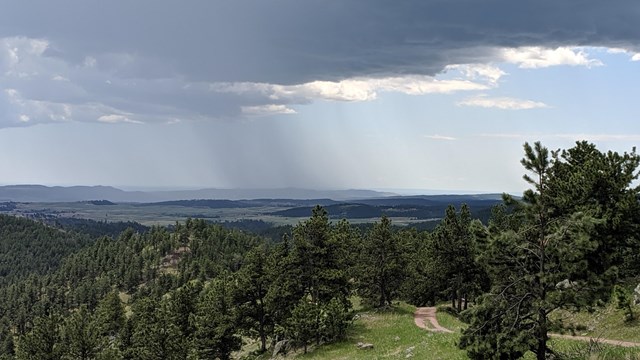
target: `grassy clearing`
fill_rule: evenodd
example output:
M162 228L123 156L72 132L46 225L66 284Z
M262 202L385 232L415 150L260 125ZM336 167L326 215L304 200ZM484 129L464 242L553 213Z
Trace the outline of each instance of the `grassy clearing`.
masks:
M354 306L359 311L353 327L344 341L315 348L311 346L307 355L300 352L290 353L286 358L323 360L328 359L404 359L408 358L436 360L441 359L467 359L466 353L457 347L461 331L466 325L450 314L441 311L436 314L439 323L443 326L454 331L454 334L436 333L420 329L414 324L413 315L415 307L403 303L399 303L391 309L382 311L362 308L356 298ZM568 355L567 359L575 359L612 360L617 359L640 360L640 348L625 348L601 344L595 345L580 341L561 339L550 339L550 347L560 353ZM358 349L356 345L359 342L374 344L374 348L370 350ZM535 354L527 353L523 359L535 359ZM622 339L632 341L632 337Z
M415 324L413 318L415 307L402 303L386 311L364 310L360 312L347 339L339 343L322 346L305 355L301 354L294 355L296 358L305 359L404 359L408 357L418 359L467 359L465 352L458 349L456 343L459 338L459 334L434 333L420 329ZM356 347L357 342L372 343L375 347L370 350L363 350Z
M555 351L564 355L563 359L572 360L580 360L584 359L597 360L640 360L640 348L627 348L602 344L591 344L587 342L563 339L551 339L549 342L551 348ZM528 353L525 359L535 359L534 353Z
M615 304L608 304L607 306L599 309L591 313L587 311L576 312L562 311L557 311L551 316L556 320L562 321L563 326L568 329L564 333L568 334L629 341L640 342L640 321L636 320L632 322L625 321L624 311L616 308ZM640 315L640 308L636 307L639 317Z
M453 331L456 333L462 333L460 332L468 326L453 315L441 311L436 312L436 317L439 324L445 328Z

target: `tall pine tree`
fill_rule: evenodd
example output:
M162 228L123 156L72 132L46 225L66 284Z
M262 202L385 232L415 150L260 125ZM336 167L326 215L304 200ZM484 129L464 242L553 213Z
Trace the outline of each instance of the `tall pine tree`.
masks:
M617 250L624 245L630 233L624 225L633 222L629 217L637 206L638 188L631 188L631 182L636 179L639 159L636 154L599 153L591 144L581 142L568 151L550 153L539 143L524 145L525 156L521 163L529 173L523 178L533 187L525 192L521 203L506 196L507 203L514 204L514 213L496 221L482 257L492 279L493 287L469 313L471 324L463 333L460 344L473 359L516 359L529 350L536 354L537 359L544 360L549 350L547 343L550 325L549 314L556 309L590 306L600 299L608 298L616 278L615 257ZM603 174L614 180L601 180Z

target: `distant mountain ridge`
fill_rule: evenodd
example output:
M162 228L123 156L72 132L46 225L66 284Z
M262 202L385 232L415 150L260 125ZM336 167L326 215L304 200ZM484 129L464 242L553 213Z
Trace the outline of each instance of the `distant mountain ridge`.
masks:
M352 202L347 202L325 205L325 209L328 213L330 218L339 219L343 218L354 219L376 218L385 215L391 217L401 217L425 220L440 219L444 214L447 207L451 205L459 209L463 203L470 207L473 216L484 221L488 220L490 215L490 209L497 204L502 203L501 194L487 194L471 195L434 195L395 197L359 200ZM274 212L273 215L287 217L303 217L311 213L312 206L300 206Z
M234 200L257 199L280 199L295 200L328 199L338 201L391 197L398 194L377 191L352 189L348 190L315 190L295 188L269 189L209 189L187 190L157 191L127 191L109 186L72 186L68 187L35 185L9 185L0 187L0 202L71 202L101 200L116 202L133 202L142 203L161 202L196 199Z

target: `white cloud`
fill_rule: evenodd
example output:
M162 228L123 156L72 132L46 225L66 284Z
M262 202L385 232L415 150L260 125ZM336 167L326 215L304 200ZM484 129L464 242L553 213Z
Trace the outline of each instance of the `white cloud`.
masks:
M448 65L445 69L445 71L452 70L457 70L464 74L468 79L473 80L479 79L486 81L491 85L495 86L502 76L507 75L507 73L495 66L488 64L458 64L454 65Z
M454 141L458 139L457 138L449 136L445 136L436 134L432 135L426 135L423 137L435 140L436 140Z
M4 109L4 120L7 124L11 124L13 118L13 121L17 120L17 124L23 125L27 124L32 124L46 122L66 122L72 120L72 112L71 108L68 104L39 100L35 100L24 98L18 90L14 89L4 89L4 100L11 106Z
M434 93L447 94L461 91L478 90L488 89L486 85L464 80L438 80L431 77L418 76L412 77L402 77L388 78L370 81L374 85L374 89L378 89L381 91L398 92L410 95L421 95Z
M60 75L54 75L51 79L51 80L56 81L61 81L67 82L71 81L67 78Z
M599 59L590 59L588 54L584 50L580 48L560 47L553 49L538 47L520 47L518 48L511 48L501 49L500 56L503 61L516 64L521 68L543 68L562 65L591 67L596 66L602 66L603 64Z
M336 82L326 81L317 81L296 85L282 85L274 84L241 82L243 83L215 83L210 85L210 90L216 92L242 94L259 94L278 101L291 101L302 103L314 100L347 101L368 101L376 99L380 92L394 92L412 95L421 95L435 93L446 94L460 91L481 90L489 89L487 85L465 80L439 80L429 76L406 76L402 77L372 78L366 79L354 78Z
M42 56L45 50L49 47L49 43L45 40L22 37L6 37L0 39L0 71L6 76L11 76L21 78L29 77L37 73L38 68L31 59L37 58Z
M97 62L96 58L90 56L86 56L83 62L84 67L88 68L92 68L96 67L97 63Z
M606 52L612 54L626 54L631 56L630 60L633 61L640 61L640 53L637 53L631 50L626 49L622 48L608 48L607 47Z
M295 114L296 111L283 105L269 104L270 105L249 106L245 106L241 107L242 113L249 116L267 116L272 115L291 114Z
M541 102L505 97L489 97L483 94L475 97L468 98L458 103L459 106L470 106L488 108L495 108L509 110L523 110L548 107L545 103Z
M606 51L607 53L612 54L624 54L628 52L626 49L622 48L607 48Z
M133 120L128 117L124 115L118 114L110 114L106 115L103 115L97 118L99 122L108 123L130 123L141 124L142 122L135 120Z

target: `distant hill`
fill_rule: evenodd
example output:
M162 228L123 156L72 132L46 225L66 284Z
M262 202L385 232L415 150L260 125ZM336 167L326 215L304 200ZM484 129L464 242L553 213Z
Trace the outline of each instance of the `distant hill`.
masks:
M69 202L90 201L98 199L113 202L137 202L142 203L161 202L191 199L241 200L246 199L288 199L297 200L320 199L329 199L341 201L358 199L377 198L396 195L397 194L367 190L314 190L294 188L272 189L210 189L167 191L126 191L108 186L81 186L61 187L57 186L51 187L40 185L9 185L0 187L0 202Z
M145 207L154 206L179 206L197 208L211 208L215 209L226 208L242 208L253 207L240 201L224 200L202 199L197 200L178 200L158 202L146 203L139 204L139 206Z
M309 200L285 199L265 199L243 200L225 200L203 199L196 199L192 200L180 200L156 202L139 204L139 206L145 207L154 206L179 206L195 208L229 209L236 208L265 207L292 207L313 206L318 205L325 206L339 204L342 202L328 199L313 199Z
M378 218L382 216L410 218L424 220L443 218L446 208L451 204L458 209L463 203L469 205L473 216L485 221L489 218L491 207L501 202L501 196L493 194L486 195L461 195L445 196L441 195L431 196L396 197L360 200L356 203L341 203L324 206L330 217L336 219L346 218L351 219ZM309 217L313 206L302 206L274 212L273 215L287 217Z
M115 202L123 202L130 198L143 199L146 194L139 192L126 192L116 188L105 186L94 186L50 187L39 185L11 185L0 187L0 201L29 202L72 202L89 201L99 199Z
M393 196L381 198L368 199L364 199L357 201L358 203L376 206L399 206L403 205L426 206L440 206L443 204L452 204L455 206L460 206L463 202L471 206L485 206L494 204L502 201L502 194L469 194L467 195L431 195L409 196Z

